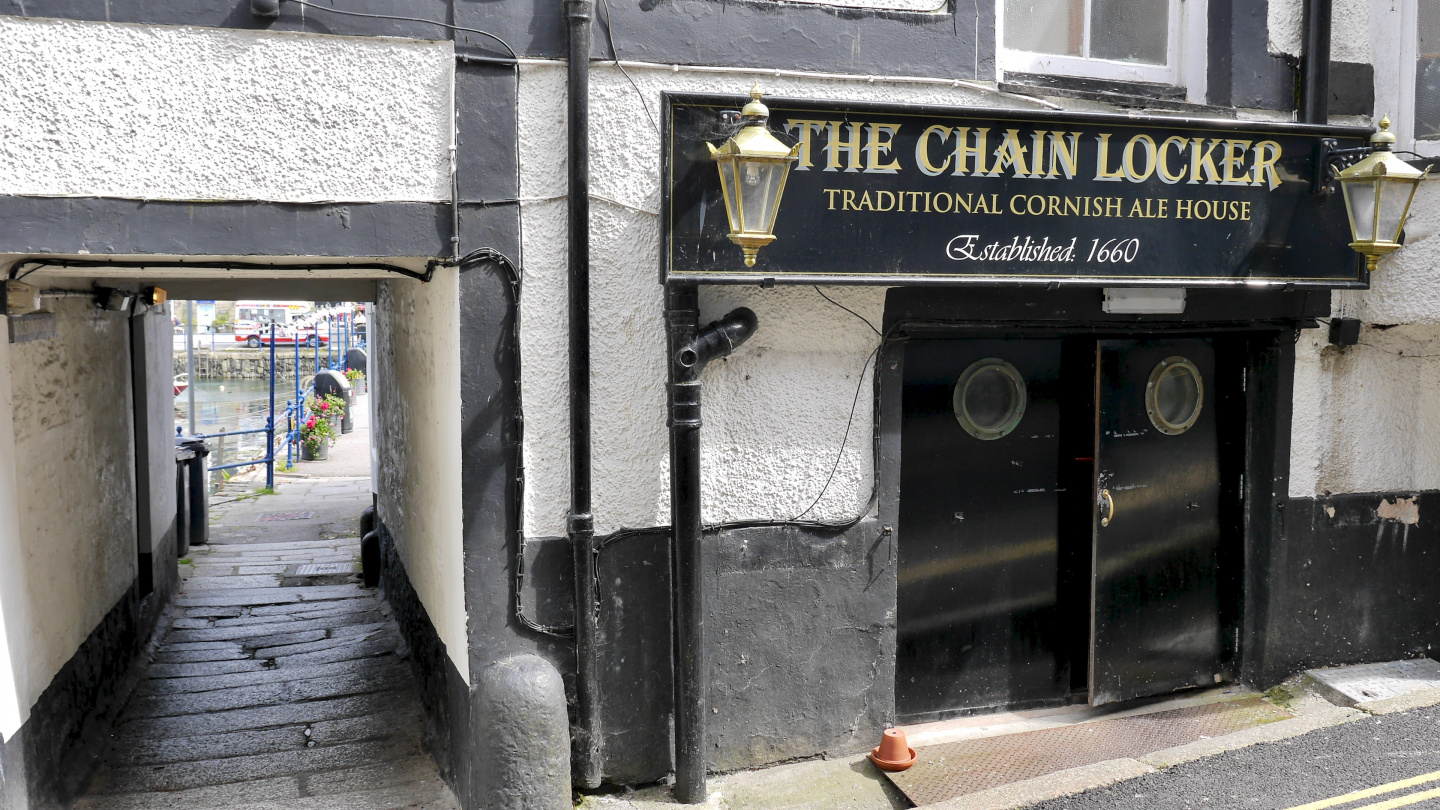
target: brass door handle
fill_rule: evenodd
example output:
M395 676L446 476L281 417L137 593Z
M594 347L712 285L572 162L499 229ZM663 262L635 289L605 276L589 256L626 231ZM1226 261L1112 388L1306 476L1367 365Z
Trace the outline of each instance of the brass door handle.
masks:
M1100 527L1108 527L1115 515L1115 505L1108 488L1102 490L1099 497L1099 503L1101 511Z

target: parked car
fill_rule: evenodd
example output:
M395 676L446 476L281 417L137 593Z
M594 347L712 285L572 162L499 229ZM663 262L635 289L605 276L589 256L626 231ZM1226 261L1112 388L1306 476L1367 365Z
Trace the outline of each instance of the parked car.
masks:
M328 345L329 340L328 336L318 334L312 329L295 329L277 326L275 330L275 345L292 345L297 342L309 347ZM236 329L235 338L237 342L244 341L249 348L258 348L269 343L270 333L269 325L263 325L258 327L244 330Z

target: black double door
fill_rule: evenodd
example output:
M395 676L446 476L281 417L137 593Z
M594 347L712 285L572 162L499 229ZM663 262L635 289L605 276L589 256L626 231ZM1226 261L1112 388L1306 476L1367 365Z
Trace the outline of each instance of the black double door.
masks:
M907 345L904 368L898 610L897 709L902 718L914 721L970 711L1088 701L1095 705L1218 682L1222 673L1220 470L1215 350L1206 338L1132 340L1058 339L918 340Z

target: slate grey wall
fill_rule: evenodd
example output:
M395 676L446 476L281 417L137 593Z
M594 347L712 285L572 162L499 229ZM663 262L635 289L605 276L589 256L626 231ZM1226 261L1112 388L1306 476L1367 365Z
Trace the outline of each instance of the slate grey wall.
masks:
M1440 505L1440 491L1335 494L1327 497L1289 499L1279 517L1283 530L1262 561L1267 573L1263 626L1247 656L1255 685L1263 689L1305 669L1440 655L1440 604L1434 597L1435 583L1440 580L1440 527L1427 513ZM1413 517L1388 510L1413 499Z
M989 79L994 77L994 5L986 0L952 0L946 11L932 13L853 9L801 3L784 5L750 0L621 0L608 5L615 18L610 22L602 5L595 37L597 56L612 57L611 34L621 58L661 63L731 65L835 72ZM185 0L163 4L128 0L2 0L0 13L24 16L295 31L350 35L448 39L451 32L425 23L345 17L284 3L279 19L251 17L247 3L233 0ZM446 0L380 0L364 7L366 12L450 22L463 27L485 30L504 38L522 57L561 58L566 50L562 5L548 0L512 0L502 3L477 3ZM489 38L467 32L454 33L457 49L501 55L506 51Z

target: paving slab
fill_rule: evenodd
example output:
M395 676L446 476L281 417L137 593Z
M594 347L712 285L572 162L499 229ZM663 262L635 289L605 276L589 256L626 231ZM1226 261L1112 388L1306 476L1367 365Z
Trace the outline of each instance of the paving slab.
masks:
M245 575L223 574L202 578L193 578L187 583L186 594L192 594L223 589L250 589L268 587L279 583L277 578L274 574L260 575Z
M1339 706L1364 708L1370 703L1398 698L1417 692L1440 689L1440 662L1427 658L1308 670L1306 674L1320 693Z
M300 643L282 644L254 649L256 657L267 659L289 657L307 653L329 650L360 644L369 640L382 638L391 639L389 649L394 649L394 645L399 641L398 633L390 627L377 627L373 625L354 626L365 631L360 633L336 634L332 637Z
M226 648L218 649L188 650L178 651L161 651L156 653L152 659L155 663L166 664L209 662L236 660L243 660L251 657L238 645L230 645Z
M196 677L236 673L255 672L268 669L267 662L247 658L242 660L211 662L195 662L168 664L152 662L146 673L148 678Z
M375 609L382 602L374 593L361 590L358 586L315 586L307 590L315 590L328 587L353 589L347 596L344 591L337 591L338 597L319 601L313 600L251 606L247 615L253 616L313 614L323 615L327 612L338 612L362 609Z
M311 666L319 664L366 660L377 657L395 656L399 647L398 635L384 634L332 649L277 657L273 659L276 666L282 668Z

